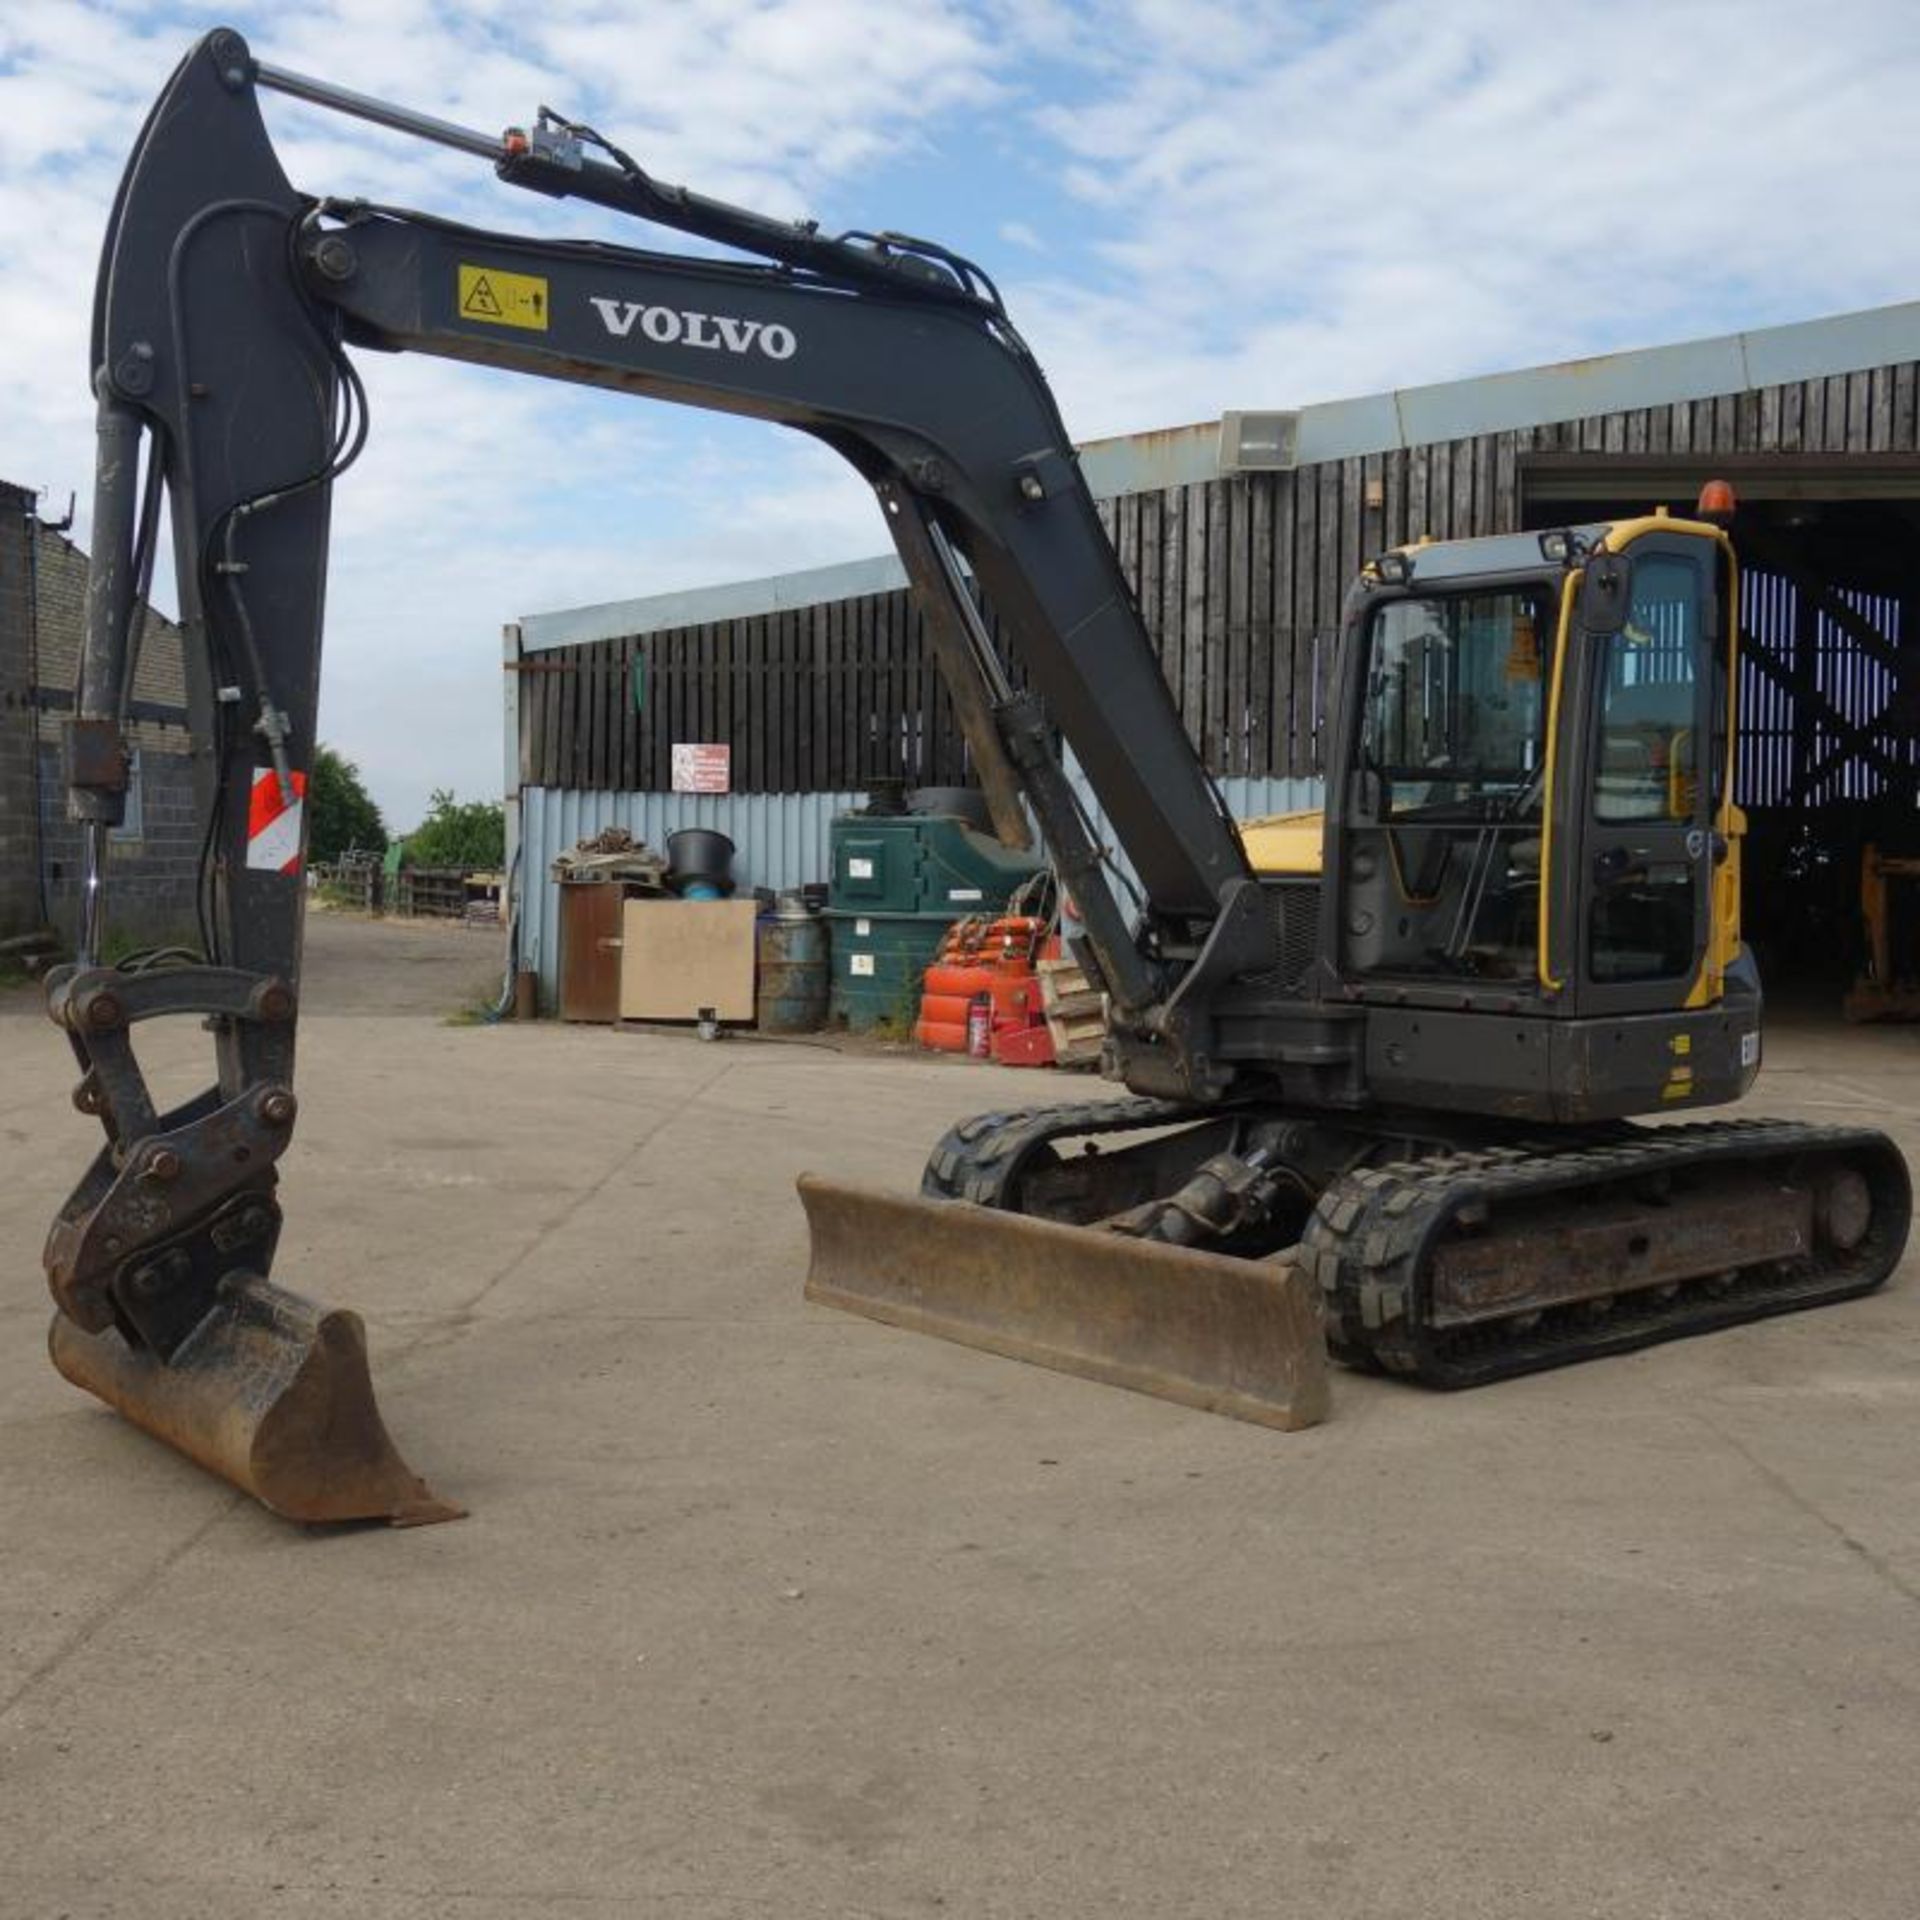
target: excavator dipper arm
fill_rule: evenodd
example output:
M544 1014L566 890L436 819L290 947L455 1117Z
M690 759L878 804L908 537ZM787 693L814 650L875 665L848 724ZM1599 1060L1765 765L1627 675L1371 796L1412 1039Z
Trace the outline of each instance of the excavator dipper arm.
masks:
M1274 935L1235 832L1181 724L1041 373L982 274L938 248L892 236L832 239L655 183L600 137L544 111L532 133L482 136L262 65L224 29L193 48L149 117L121 185L102 256L91 356L100 438L86 644L68 756L71 808L89 829L88 904L78 963L55 977L48 1000L83 1069L77 1103L102 1121L107 1143L54 1225L46 1255L61 1370L282 1511L306 1518L438 1519L452 1512L403 1467L374 1412L358 1320L318 1313L267 1283L279 1223L274 1166L290 1140L303 897L301 800L314 749L331 490L366 438L366 401L348 350L417 352L757 418L805 431L835 448L869 480L913 582L1003 838L1026 840L1028 803L1087 924L1087 955L1157 1090L1204 1102L1227 1089L1200 983L1269 964ZM135 972L100 965L107 833L124 805L126 691L163 494L170 511L182 624L214 687L215 745L200 903L203 959ZM259 112L265 86L490 157L506 182L617 208L761 256L746 262L480 232L413 211L312 197L286 180ZM137 1022L182 1013L205 1018L215 1040L215 1083L177 1111L156 1113L131 1046ZM1056 728L1083 765L1145 890L1139 924L1129 924L1058 759ZM977 584L1003 621L1032 691L1013 692L972 599Z

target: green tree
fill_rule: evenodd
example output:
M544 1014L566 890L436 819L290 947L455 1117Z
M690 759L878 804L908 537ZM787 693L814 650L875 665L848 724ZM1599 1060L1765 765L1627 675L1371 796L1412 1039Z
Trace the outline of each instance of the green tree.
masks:
M434 790L425 822L406 837L406 856L410 866L474 870L499 868L505 861L505 823L502 803L481 801L459 802L451 790Z
M350 850L382 852L387 844L387 831L379 808L367 792L357 767L325 744L317 747L306 796L310 812L308 857L315 862L334 862Z

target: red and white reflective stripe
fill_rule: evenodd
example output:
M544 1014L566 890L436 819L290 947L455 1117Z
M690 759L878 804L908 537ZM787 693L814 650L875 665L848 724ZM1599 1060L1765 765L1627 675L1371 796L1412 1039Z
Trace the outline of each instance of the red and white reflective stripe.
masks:
M295 875L300 871L304 799L307 783L306 774L296 771L291 775L295 796L290 806L285 800L277 774L271 768L256 770L251 788L246 867Z

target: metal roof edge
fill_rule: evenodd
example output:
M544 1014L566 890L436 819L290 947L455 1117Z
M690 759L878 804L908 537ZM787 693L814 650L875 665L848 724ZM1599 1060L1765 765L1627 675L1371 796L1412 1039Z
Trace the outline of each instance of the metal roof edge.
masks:
M1077 445L1081 473L1095 499L1106 499L1220 478L1219 448L1220 422L1215 419L1181 426L1091 440Z
M1906 302L1792 323L1310 404L1292 410L1297 421L1293 465L1300 466L1643 407L1674 404L1920 358L1920 302ZM1089 442L1081 450L1081 468L1097 498L1218 479L1219 423L1204 423Z
M1907 302L1817 319L1311 405L1300 409L1295 463L1308 464L1657 405L1679 403L1920 359L1920 302Z
M906 573L897 555L887 554L856 561L663 594L520 616L522 650L531 653L613 638L631 637L890 591L906 585Z

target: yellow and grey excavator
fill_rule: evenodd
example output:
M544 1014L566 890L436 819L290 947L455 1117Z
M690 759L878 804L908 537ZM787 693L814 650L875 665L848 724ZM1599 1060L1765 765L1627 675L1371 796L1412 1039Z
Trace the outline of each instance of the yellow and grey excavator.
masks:
M91 347L100 445L85 653L68 750L71 809L89 826L89 902L79 957L48 988L107 1143L56 1220L45 1252L60 1370L287 1515L425 1522L456 1512L407 1471L375 1412L359 1321L273 1287L276 1163L292 1137L302 904L298 808L312 754L331 487L362 449L368 417L351 350L418 352L770 420L824 440L868 479L913 583L1002 838L1040 836L1081 914L1077 956L1111 1007L1109 1069L1133 1097L966 1120L937 1145L916 1198L806 1181L814 1299L1278 1426L1321 1417L1325 1345L1349 1364L1457 1386L1865 1292L1892 1271L1909 1229L1908 1171L1879 1132L1765 1121L1638 1127L1738 1099L1760 1066L1760 986L1739 937L1734 548L1715 519L1650 518L1382 553L1351 592L1330 721L1325 815L1237 829L1184 731L1042 375L983 272L940 246L894 234L827 236L661 184L595 131L544 109L532 126L487 136L269 66L222 30L194 47L151 112L119 190L104 250ZM99 964L107 835L123 804L128 653L167 503L184 626L220 693L202 892L202 958L138 973ZM259 110L270 89L469 152L514 187L592 202L729 248L723 259L482 232L419 212L298 192L281 172ZM132 1046L136 1026L161 1015L201 1018L214 1035L215 1082L175 1111L157 1112ZM1131 907L1063 771L1063 739L1091 780L1138 883ZM1024 688L990 642L975 592L997 611Z

